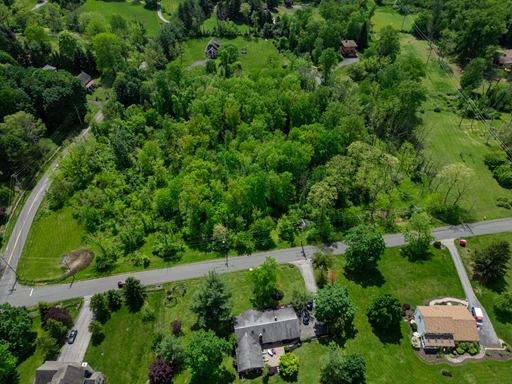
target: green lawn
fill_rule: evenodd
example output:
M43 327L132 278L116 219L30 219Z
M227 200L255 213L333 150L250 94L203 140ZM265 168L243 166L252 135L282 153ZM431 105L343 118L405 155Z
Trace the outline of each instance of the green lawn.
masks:
M156 358L151 349L151 345L153 333L156 329L161 328L168 332L170 331L169 323L177 319L183 322L182 327L185 343L189 338L196 321L195 315L189 311L188 304L195 291L200 279L195 279L184 282L187 286L186 294L182 297L178 297L177 305L171 308L166 308L163 304L167 291L179 283L165 284L163 290L149 293L147 302L154 308L157 319L151 323L142 322L140 313L134 314L128 312L127 308L123 306L120 312L114 313L111 319L104 325L105 340L99 345L89 345L85 358L95 370L99 370L106 375L111 383L143 383L147 378L148 366ZM250 300L252 296L247 280L247 271L226 274L228 280L234 287L233 296L235 304L233 311L235 315L252 307ZM283 302L289 302L294 286L305 287L299 271L295 268L291 269L287 265L279 266L278 284L285 294ZM190 383L190 372L184 371L175 379L175 383ZM230 359L226 359L226 367L234 376L234 372Z
M16 368L19 375L19 384L33 384L35 377L35 371L45 360L43 353L36 347L33 354L24 361ZM55 304L60 304L68 308L73 319L77 317L83 301L82 299L71 299ZM36 333L38 337L44 333L42 326L42 320L39 316L35 316L33 322L32 331ZM78 300L81 303L68 306L69 304L76 303ZM37 313L36 307L28 309L33 310Z
M114 1L88 0L79 8L79 12L99 12L108 20L113 13L118 14L124 17L128 21L136 19L140 20L144 25L147 31L147 36L152 37L156 36L162 22L159 18L156 11L145 9L142 4L136 4L131 1Z
M374 25L374 29L377 33L381 29L386 26L391 26L397 30L401 30L403 24L403 29L407 31L411 30L412 26L412 21L415 16L413 15L405 18L405 22L403 16L398 13L390 6L384 7L378 7L375 12L372 18L372 22Z
M485 309L489 317L498 336L509 343L512 343L512 316L505 316L496 312L494 308L493 299L503 290L512 290L512 262L509 262L509 270L502 284L494 286L489 286L482 284L476 280L470 279L474 290L479 300ZM461 247L457 245L459 252L464 263L469 276L471 277L468 267L471 255L477 250L485 247L489 245L494 241L498 240L503 241L510 241L512 238L512 232L499 234L473 237L468 238L467 247Z
M172 13L176 12L180 3L184 1L185 0L161 0L160 2L163 15L164 13L164 18L167 18L167 12L171 12Z
M248 52L245 54L239 54L238 60L242 63L242 69L245 71L266 67L268 62L268 58L271 54L276 57L283 63L285 59L280 55L270 40L266 41L262 38L249 37L249 38L238 37L234 39L229 39L219 38L217 39L221 44L229 42L234 44L241 50L245 48ZM196 61L205 59L204 49L211 38L190 39L185 42L185 50L183 56L183 65L188 66Z
M61 262L62 257L70 251L79 248L82 243L82 239L85 233L82 227L72 217L72 210L69 206L57 211L50 211L46 216L43 210L39 210L37 215L42 216L36 219L31 228L20 259L17 271L25 280L49 280L57 278L62 275Z
M423 260L411 261L395 248L387 250L379 265L380 272L358 276L345 276L343 271L344 259L336 256L335 267L340 284L348 286L352 299L359 310L355 318L357 333L353 339L347 341L344 349L346 353L356 352L362 354L367 362L367 383L408 383L412 381L422 383L434 383L441 380L440 369L447 368L453 372L453 383L499 383L512 381L512 361L505 362L487 361L466 364L455 367L444 364L433 365L424 363L415 356L408 339L410 328L403 322L395 340L389 333L385 342L373 333L364 312L375 296L382 292L393 292L403 301L415 306L430 298L444 296L465 297L448 251L432 249L430 257ZM112 382L144 382L149 364L156 356L150 351L152 331L162 326L168 331L170 321L177 319L183 321L185 343L189 337L196 318L188 309L188 303L198 283L198 279L185 282L188 288L186 295L178 300L178 304L171 309L162 305L167 290L176 284L165 284L164 290L150 293L148 301L157 312L157 320L149 324L142 323L139 314L128 314L124 308L110 319L105 326L106 338L100 346L89 346L85 359L95 368L106 374ZM301 361L297 383L318 383L320 358L328 351L327 346L318 342L306 343L295 352ZM251 294L246 282L246 271L225 275L234 286L235 314L252 307L250 300ZM287 266L280 266L279 285L285 292L284 302L288 301L293 285L303 285L298 271ZM223 365L227 371L228 382L240 382L235 376L229 357ZM184 371L175 378L174 383L190 383L190 372ZM270 377L269 383L284 383L281 376ZM261 377L245 380L246 383L262 383Z

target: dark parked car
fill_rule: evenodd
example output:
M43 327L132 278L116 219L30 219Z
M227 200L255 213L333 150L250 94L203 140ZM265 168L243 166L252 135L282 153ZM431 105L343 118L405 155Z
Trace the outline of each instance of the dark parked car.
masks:
M118 284L118 288L121 289L122 289L125 284L125 283L124 279L123 281L119 281Z
M313 307L313 299L311 299L306 305L307 310L312 311Z
M71 331L69 336L68 339L68 344L73 344L76 338L77 334L77 330L76 329Z
M302 313L302 320L304 325L308 325L310 320L310 318L309 314L305 309Z

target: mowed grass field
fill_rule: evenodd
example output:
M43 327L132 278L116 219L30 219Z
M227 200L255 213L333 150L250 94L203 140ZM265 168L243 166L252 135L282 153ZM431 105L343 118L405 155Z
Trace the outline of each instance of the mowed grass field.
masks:
M478 250L485 248L495 241L512 241L512 232L482 236L468 237L467 247L460 247L457 242L458 251L466 267L467 272L476 295L486 311L498 336L507 342L512 344L512 315L505 314L496 312L493 301L496 296L503 291L512 291L512 261L508 263L509 270L504 280L498 284L492 285L482 284L478 281L471 279L471 274L468 267L471 260L471 256Z
M128 21L136 19L140 20L144 25L147 31L147 36L152 37L156 36L162 22L158 17L156 10L148 10L141 4L136 4L131 1L112 1L88 0L78 9L83 12L99 12L109 21L112 14L117 14L123 17Z
M401 301L416 306L428 299L445 296L465 297L448 250L432 250L429 256L421 260L410 260L396 248L387 250L379 264L379 272L356 276L344 273L344 260L342 256L336 256L334 269L339 283L348 287L352 300L358 308L354 324L357 332L354 338L347 341L343 349L344 353L358 352L367 360L367 383L436 383L444 380L439 371L443 368L450 369L454 375L450 382L457 383L503 383L512 381L512 361L502 362L488 360L476 363L471 362L460 366L451 366L444 364L424 364L415 354L410 345L408 324L403 323L397 334L388 335L385 341L374 334L365 314L367 308L380 292L389 292L398 296ZM146 381L148 366L155 357L151 349L152 331L160 327L170 332L169 323L176 319L183 321L184 340L186 344L195 324L195 317L188 309L188 304L200 280L184 281L188 289L184 297L179 297L176 307L167 308L162 304L165 297L165 291L178 284L164 284L164 290L150 293L148 301L158 316L153 323L141 323L140 314L129 314L124 307L121 312L114 314L105 326L105 340L98 346L89 345L85 358L92 366L106 374L112 382L141 382ZM295 351L300 360L299 374L295 383L318 383L322 356L329 350L325 343L311 342ZM244 272L226 274L228 281L234 285L234 315L252 307L251 301L252 293ZM279 287L285 291L283 303L288 302L294 286L303 286L303 281L297 270L284 265L279 268ZM231 359L226 358L224 364L226 382L241 382L235 375ZM174 383L190 383L191 377L189 371L184 371L174 378ZM275 375L267 383L284 383L283 377ZM262 377L252 377L244 383L263 383Z
M155 310L156 318L154 322L146 323L142 322L140 313L129 313L125 306L111 318L104 326L105 339L101 344L96 346L89 344L85 358L93 367L108 376L110 383L143 383L147 378L148 367L155 358L155 354L151 349L151 342L154 331L160 328L170 333L170 322L177 319L183 322L182 329L184 336L184 342L187 343L193 329L195 329L196 317L188 308L189 303L201 279L195 279L177 283L164 284L164 290L148 293L148 303ZM233 292L234 305L233 314L236 315L252 307L251 301L252 295L251 288L247 280L248 270L225 275L229 283L234 287ZM281 265L278 271L278 286L285 294L283 302L289 302L294 288L299 287L304 288L304 283L297 268L291 268L287 265ZM185 296L177 296L177 305L168 309L164 304L167 290L183 282L187 287ZM189 383L191 378L190 372L186 370L174 378L174 383ZM235 371L228 357L225 366L234 379Z
M499 149L498 145L492 140L487 140L488 133L487 128L492 122L487 121L487 127L480 121L464 119L460 127L461 116L454 111L461 74L460 68L454 63L450 63L445 59L450 69L448 74L443 69L435 51L431 51L427 41L416 39L412 34L400 34L401 52L398 60L411 56L416 57L426 64L426 78L422 81L428 92L428 100L423 106L425 113L419 115L425 124L425 130L429 132L426 141L427 150L434 154L437 160L444 164L459 162L463 163L474 171L475 175L471 191L466 195L463 204L466 209L473 207L468 220L478 221L508 217L512 214L510 210L496 206L496 197L505 196L512 198L512 190L503 188L499 185L483 162L483 158L487 153ZM374 26L374 31L378 32L383 26L391 25L397 29L401 28L403 17L390 7L378 7L372 19ZM499 127L502 121L510 121L510 115L502 114L502 120L494 120L494 126ZM411 29L411 19L406 17L404 27L405 31ZM434 112L434 108L439 108L442 112Z
M235 44L240 50L244 49L248 50L246 54L239 53L238 59L242 64L242 70L246 73L254 69L267 68L269 56L274 56L281 64L285 60L278 52L271 40L266 41L262 38L248 37L250 38L238 37L234 39L216 38L221 44L229 42ZM187 40L185 43L185 51L183 55L183 64L185 67L199 60L205 59L204 49L212 37L196 39ZM218 63L221 60L217 59Z

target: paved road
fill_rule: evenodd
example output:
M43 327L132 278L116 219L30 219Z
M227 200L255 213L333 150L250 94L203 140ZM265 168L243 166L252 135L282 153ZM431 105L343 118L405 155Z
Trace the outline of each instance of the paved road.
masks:
M10 237L3 256L4 260L0 264L0 304L4 303L7 297L6 294L19 287L16 283L16 274L12 271L17 269L17 264L36 213L49 187L51 182L48 177L60 160L61 157L66 155L68 150L65 149L60 157L55 160L48 171L41 178L31 193L23 207ZM95 121L103 121L103 115L100 110L95 116ZM87 135L89 131L89 126L80 133L79 137L83 137ZM12 268L7 267L8 263Z
M161 20L166 23L169 23L169 21L164 18L161 12L161 7L159 2L157 5L157 12L158 16L160 19Z
M84 303L80 312L72 328L78 330L77 336L74 343L72 345L67 343L62 347L61 352L57 360L61 362L76 362L81 363L83 362L88 345L91 338L91 334L88 330L88 326L93 317L93 314L89 307L91 296L86 296L84 299Z
M198 60L190 65L185 69L190 70L198 66L201 66L206 64L207 60Z
M457 249L454 243L454 239L448 239L443 241L443 243L449 250L455 265L458 274L467 299L469 309L473 307L479 307L483 309L484 319L483 326L479 329L480 341L480 345L492 347L501 346L501 344L491 323L485 309L478 300L474 292L464 266Z
M267 256L274 257L278 263L285 263L304 260L301 247L293 248L255 254L248 256L230 257L227 269L223 259L134 273L118 275L89 281L83 281L65 285L56 285L30 288L17 285L15 291L0 289L0 302L7 301L14 305L34 305L41 301L57 301L66 299L91 295L117 287L117 282L129 276L133 276L140 280L144 285L163 283L201 277L211 270L215 270L219 273L223 273L244 270L262 264ZM438 228L433 231L434 235L438 240L451 239L462 236L480 235L512 231L512 218L471 224ZM383 236L388 247L398 246L406 244L402 234L392 234ZM342 254L347 246L342 242L327 244L334 254ZM305 246L306 258L311 258L316 248L312 246Z

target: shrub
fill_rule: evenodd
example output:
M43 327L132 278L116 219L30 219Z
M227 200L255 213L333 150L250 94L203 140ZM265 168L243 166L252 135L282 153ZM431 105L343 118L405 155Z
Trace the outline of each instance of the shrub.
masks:
M487 167L492 171L499 166L503 165L507 163L507 159L506 154L502 151L498 151L490 153L489 153L484 156L484 162Z
M284 349L286 353L288 353L290 349L290 347L289 346L285 346Z
M43 321L45 317L46 317L46 315L52 307L53 306L49 303L45 302L39 302L38 305L38 309L40 316Z
M52 319L57 321L63 324L68 328L72 326L73 322L72 318L68 310L64 308L62 308L52 307L47 313L44 318L44 320L45 324L48 320Z
M496 199L496 204L498 207L502 207L507 209L511 209L512 205L512 201L511 201L505 196L498 196Z
M442 245L440 241L435 241L433 244L434 247L438 249L442 249L441 248Z
M465 350L463 348L459 347L457 348L456 349L457 353L460 355L464 354L465 352Z
M182 322L178 320L175 320L170 323L172 330L173 334L177 335L181 333Z
M292 353L288 353L280 357L279 366L282 375L286 377L290 377L295 375L298 373L299 365L299 360L297 356Z
M508 164L504 164L497 167L493 170L493 175L499 183L501 185L505 187L507 187L512 184L512 169Z
M163 360L159 359L150 364L148 376L150 380L150 383L155 384L167 384L170 380L172 376L172 367L164 362Z
M145 322L152 321L156 319L155 313L152 307L148 305L146 305L142 308L141 312L142 316L142 320Z
M267 364L265 364L264 368L262 370L262 376L264 379L268 378L270 369L270 366Z
M474 348L470 348L468 351L468 352L470 355L474 355L478 353L478 349Z
M446 377L452 377L452 372L446 369L442 369L441 372L442 375Z
M438 112L437 113L441 112L441 111L440 107L435 107L434 110L434 112Z
M449 355L449 357L453 358L456 356L454 354L450 352Z
M417 331L417 324L416 323L413 323L412 322L411 327L413 331Z
M281 301L284 297L284 292L281 290L276 288L274 293L275 294L271 295L271 298L277 301Z

